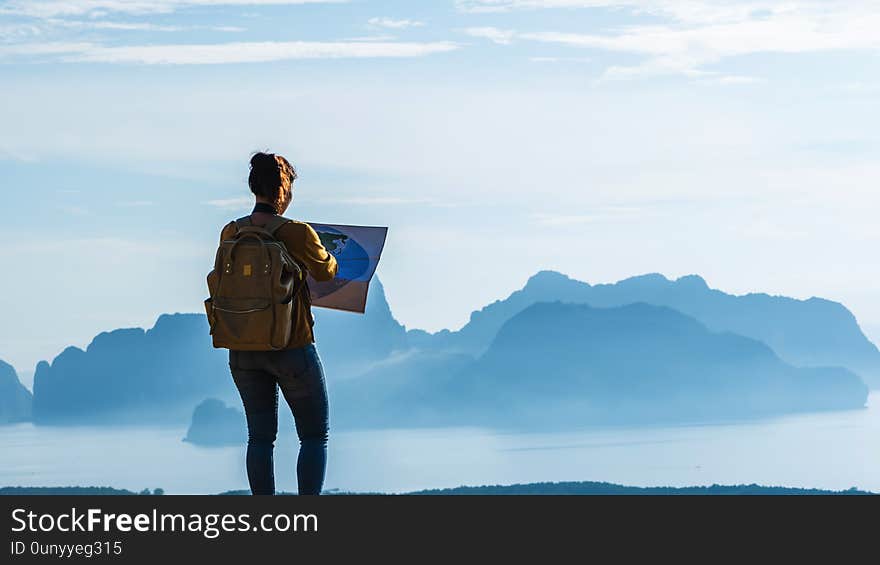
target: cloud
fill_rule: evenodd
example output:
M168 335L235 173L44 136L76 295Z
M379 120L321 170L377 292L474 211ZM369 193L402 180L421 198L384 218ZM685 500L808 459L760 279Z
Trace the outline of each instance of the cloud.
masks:
M90 29L122 31L180 32L178 31L208 30L222 32L243 32L245 28L234 26L203 26L199 25L193 26L158 25L146 22L129 22L94 20L72 20L51 18L44 21L49 26L77 29Z
M300 59L379 58L400 58L417 57L457 50L459 45L449 42L317 42L295 41L291 42L237 42L214 44L179 44L124 46L111 47L93 43L31 43L0 46L0 59L18 56L56 56L64 62L114 63L179 65L245 63L267 62Z
M40 26L29 23L27 24L8 24L0 25L0 42L14 41L42 35L43 31Z
M9 0L0 4L0 14L5 14L43 18L82 16L103 17L110 13L138 15L165 13L171 13L181 8L226 5L256 6L263 5L291 5L337 3L345 3L349 0Z
M7 57L24 56L63 55L80 52L84 52L98 48L97 44L85 42L47 42L45 43L28 43L5 45L0 45L0 60Z
M145 22L114 22L98 20L93 21L67 20L54 18L46 20L48 24L54 26L77 29L97 29L121 31L140 31L173 32L179 31L186 29L179 26L161 25L153 24Z
M473 27L464 29L463 32L473 37L485 38L497 44L507 45L511 43L515 35L515 30L504 30L494 27Z
M573 62L583 63L592 62L593 59L589 57L572 57L538 56L533 56L528 59L529 61L537 63L550 63Z
M177 257L204 257L204 247L196 243L177 239L172 247L163 242L154 240L132 239L115 236L90 236L78 238L58 238L40 239L34 238L18 242L14 245L0 248L0 257L4 258L25 256L31 258L38 257L42 254L57 255L60 261L66 261L70 259L69 249L73 248L85 250L83 259L90 264L102 264L108 261L123 262L135 257L146 255L164 257L171 255Z
M416 199L410 198L371 196L366 197L359 197L337 198L325 200L326 203L354 205L380 205L384 206L393 205L416 205L421 204L434 206L438 204L432 199L422 198Z
M455 6L460 11L471 13L483 13L506 12L518 10L531 10L555 8L585 8L608 7L641 7L659 3L650 1L626 0L615 2L604 0L455 0Z
M116 31L162 32L178 32L198 30L205 30L217 32L244 32L246 28L228 25L161 25L148 22L110 21L98 19L79 20L75 19L53 18L47 18L41 20L25 23L0 25L0 45L21 43L38 40L49 42L52 37L58 37L60 32L68 30L78 31L89 30Z
M442 203L429 198L408 198L389 196L364 196L362 197L316 198L312 200L321 204L336 205L365 206L390 206L423 205L435 207L456 207L455 203ZM253 197L232 197L234 198L211 200L204 203L207 205L226 210L236 210L250 207L253 203Z
M794 0L785 3L773 0L742 0L738 1L724 0L456 0L455 4L458 10L471 13L502 12L510 12L520 10L565 9L599 9L626 10L633 14L670 17L677 21L688 23L715 23L740 20L746 17L760 18L778 11L786 11L798 6L808 4L819 7L835 4L868 4L870 0Z
M404 29L414 27L421 27L425 25L424 22L415 20L405 19L395 19L384 17L373 17L368 20L368 24L372 26L393 29Z
M355 42L365 42L369 41L373 42L378 41L392 41L396 39L396 37L392 35L370 35L366 36L349 37L344 39L344 41Z
M864 0L796 0L783 3L765 0L734 2L719 0L626 0L615 2L596 0L470 0L457 3L463 11L508 11L520 9L581 8L627 9L633 15L651 14L661 23L621 26L601 32L539 31L514 34L505 38L508 42L516 39L641 56L645 59L637 65L610 67L604 78L631 78L636 76L678 74L697 77L711 75L705 68L728 58L766 53L794 54L848 50L880 52L880 34L875 33L880 25L880 10L875 2ZM733 78L728 84L739 82Z
M211 200L204 203L207 205L226 210L235 210L245 208L249 208L253 203L253 197L236 197L232 198Z

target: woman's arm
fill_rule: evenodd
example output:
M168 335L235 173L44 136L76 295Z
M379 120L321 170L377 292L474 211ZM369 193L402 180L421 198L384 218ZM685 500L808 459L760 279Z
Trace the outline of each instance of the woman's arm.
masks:
M328 281L333 279L337 275L338 265L336 259L326 249L321 242L317 232L309 224L305 223L303 252L299 258L305 265L308 271L316 281Z

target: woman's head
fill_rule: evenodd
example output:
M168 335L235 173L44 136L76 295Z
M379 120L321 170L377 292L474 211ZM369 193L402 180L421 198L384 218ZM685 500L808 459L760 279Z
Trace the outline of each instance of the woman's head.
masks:
M292 200L292 183L297 177L296 171L284 157L270 153L257 152L250 159L250 171L248 182L250 189L259 201L264 201L275 206L276 213L283 214Z

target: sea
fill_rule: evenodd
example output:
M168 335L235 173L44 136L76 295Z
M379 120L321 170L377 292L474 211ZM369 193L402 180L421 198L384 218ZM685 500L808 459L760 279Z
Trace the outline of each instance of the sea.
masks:
M841 490L854 487L880 493L880 392L873 392L865 409L803 414L749 421L655 427L590 428L560 432L503 431L468 427L412 429L331 430L325 491L398 493L468 485L497 485L555 481L598 481L637 486L674 486L751 484ZM44 427L27 423L0 427L0 486L106 486L137 491L160 488L169 494L210 494L247 488L243 445L217 448L200 447L184 442L186 427ZM296 492L295 466L298 446L291 419L282 419L275 459L277 490Z

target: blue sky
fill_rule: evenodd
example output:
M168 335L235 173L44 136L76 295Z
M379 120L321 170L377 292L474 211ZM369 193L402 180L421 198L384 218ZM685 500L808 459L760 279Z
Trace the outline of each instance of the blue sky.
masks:
M880 339L880 267L873 259L880 234L878 221L880 7L870 1L570 0L295 1L291 0L112 0L0 1L0 172L3 208L0 356L25 372L70 344L84 346L97 332L118 327L149 326L161 312L199 311L219 229L226 220L248 211L247 162L250 152L265 148L287 155L300 171L292 215L306 220L391 226L379 273L396 316L410 328L459 328L472 311L521 287L532 273L549 267L590 282L607 282L651 271L674 277L697 272L723 291L830 297L849 305L868 334Z

